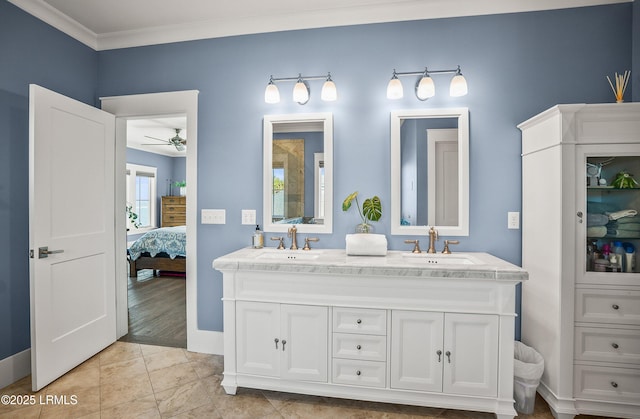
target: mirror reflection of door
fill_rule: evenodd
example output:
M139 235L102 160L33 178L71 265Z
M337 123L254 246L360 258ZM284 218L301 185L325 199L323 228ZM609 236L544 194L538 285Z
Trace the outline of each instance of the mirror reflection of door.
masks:
M458 225L458 129L427 129L428 162L428 225L449 226Z

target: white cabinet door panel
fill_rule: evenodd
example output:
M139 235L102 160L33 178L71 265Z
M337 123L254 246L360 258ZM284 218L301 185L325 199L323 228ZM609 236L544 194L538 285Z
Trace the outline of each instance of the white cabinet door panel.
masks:
M281 339L283 359L281 377L294 380L317 381L326 382L328 375L328 308L320 306L288 305L281 305Z
M280 305L272 303L246 302L238 301L237 306L237 368L238 372L269 376L278 376L280 369L280 355L282 346L280 340L279 320L280 316Z

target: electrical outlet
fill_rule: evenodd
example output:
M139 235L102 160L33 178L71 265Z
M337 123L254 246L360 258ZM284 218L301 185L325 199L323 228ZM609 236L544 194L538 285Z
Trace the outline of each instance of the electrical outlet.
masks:
M242 223L244 225L255 225L256 223L256 210L247 210L243 209L242 211L241 209Z
M508 229L519 229L520 227L520 213L518 212L508 212Z
M201 224L226 224L226 210L222 209L201 209Z

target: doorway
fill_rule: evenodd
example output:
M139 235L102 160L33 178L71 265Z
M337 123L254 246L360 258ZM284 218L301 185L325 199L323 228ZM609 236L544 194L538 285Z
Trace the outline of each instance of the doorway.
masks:
M126 133L127 141L126 161L127 257L129 265L127 282L128 333L119 340L127 342L186 348L187 339L186 324L186 273L184 267L186 243L186 195L185 197L188 138L186 115L135 118L128 119Z
M196 252L197 234L197 193L197 91L182 91L101 98L103 109L116 115L116 206L126 208L125 196L126 150L127 120L164 116L186 115L186 130L190 136L187 150L186 181L188 185L186 199L186 228L188 239L186 243L186 253L192 257L186 257L186 313L187 349L198 351L210 337L204 335L197 328L197 256ZM128 333L129 328L128 309L128 265L126 257L116 259L116 269L118 273L116 302L117 318L117 339ZM126 214L124 210L122 213L116 213L116 253L126 255Z

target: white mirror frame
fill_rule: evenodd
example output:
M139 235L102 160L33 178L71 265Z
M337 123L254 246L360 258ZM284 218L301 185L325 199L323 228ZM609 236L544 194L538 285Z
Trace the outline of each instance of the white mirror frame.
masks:
M458 192L459 196L458 215L459 224L455 226L434 226L440 236L469 236L469 121L468 108L450 108L446 109L421 109L392 111L390 124L391 130L391 235L428 235L428 226L401 226L401 124L403 119L446 118L458 118L458 159L459 169Z
M313 113L305 114L265 115L263 131L263 229L267 232L279 232L286 233L293 224L285 224L273 223L271 211L273 204L272 189L273 185L272 174L272 156L273 124L292 123L300 124L321 122L323 124L324 138L323 150L324 154L324 181L325 207L323 224L296 224L297 232L302 233L332 233L333 197L333 120L332 113Z

